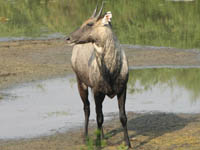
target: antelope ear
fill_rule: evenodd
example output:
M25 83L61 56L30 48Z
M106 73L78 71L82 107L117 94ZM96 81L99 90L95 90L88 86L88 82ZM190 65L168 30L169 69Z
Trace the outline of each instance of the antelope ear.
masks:
M111 11L108 11L105 15L103 19L102 18L102 22L105 26L106 25L110 23L111 23L112 14Z

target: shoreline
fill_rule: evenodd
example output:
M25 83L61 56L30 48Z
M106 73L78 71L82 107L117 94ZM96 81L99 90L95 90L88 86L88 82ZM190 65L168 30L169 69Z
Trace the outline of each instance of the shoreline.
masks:
M184 114L164 113L160 112L150 113L141 113L127 112L128 121L128 125L129 135L132 146L131 150L133 149L140 150L146 150L158 148L164 150L172 149L173 148L177 149L181 148L185 150L190 149L198 150L200 143L197 141L200 141L199 136L197 133L200 132L200 114ZM32 138L28 138L9 140L0 140L0 149L7 150L25 150L28 148L31 150L61 149L70 150L81 150L79 149L87 150L87 146L84 145L83 138L83 125L82 127L78 127L71 130L59 133L59 132L52 135L46 135ZM112 113L112 119L104 122L104 132L106 137L106 145L102 150L114 150L118 148L122 145L123 141L123 133L120 122L119 123L118 113ZM96 124L90 120L89 129L89 135L90 139L95 141L95 136Z
M72 47L67 45L64 40L56 39L52 39L48 40L30 40L20 41L4 42L0 42L0 90L10 87L17 84L38 80L42 80L52 78L61 77L66 75L72 72L71 63L71 55ZM125 51L128 58L129 63L129 67L144 67L161 66L159 67L168 66L177 66L200 67L200 51L196 50L182 50L175 48L144 46L138 46L123 44L122 47Z

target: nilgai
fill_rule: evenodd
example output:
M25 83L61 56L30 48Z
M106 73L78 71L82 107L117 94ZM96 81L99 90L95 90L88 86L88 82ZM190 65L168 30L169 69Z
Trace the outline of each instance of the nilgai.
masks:
M89 136L88 135L88 125L90 113L90 103L88 99L88 87L90 87L93 93L96 107L96 117L98 129L102 132L96 138L100 140L103 135L103 130L102 126L104 119L102 109L102 104L106 95L111 98L117 95L118 101L120 120L122 124L124 132L124 139L127 145L127 146L131 147L130 143L127 130L127 119L125 109L126 94L128 77L128 64L127 59L124 52L121 47L120 44L112 30L111 21L112 15L110 11L106 13L102 17L103 2L99 12L97 13L98 6L96 6L92 16L87 20L76 30L70 34L67 38L67 43L74 45L71 60L72 67L75 73L77 78L78 88L82 101L84 105L85 123L85 137Z

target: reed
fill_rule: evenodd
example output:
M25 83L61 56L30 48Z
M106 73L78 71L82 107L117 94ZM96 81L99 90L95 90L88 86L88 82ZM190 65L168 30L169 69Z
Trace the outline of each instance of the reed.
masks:
M191 2L175 2L164 0L108 0L104 10L110 10L113 14L113 27L121 43L125 43L141 45L146 45L161 46L183 48L200 48L200 0L196 0ZM68 34L81 24L83 20L89 17L96 4L94 0L51 0L0 0L0 37L17 37L15 36L35 37L46 36L51 33L61 33L64 35Z

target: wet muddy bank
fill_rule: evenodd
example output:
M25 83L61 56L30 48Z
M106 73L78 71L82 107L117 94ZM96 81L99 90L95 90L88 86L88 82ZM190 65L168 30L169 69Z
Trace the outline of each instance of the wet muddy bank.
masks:
M22 41L4 42L0 42L0 69L1 67L0 74L0 89L8 87L21 83L33 81L37 80L41 80L55 77L64 76L69 72L71 72L70 58L71 52L71 48L65 45L64 41L56 40L43 40L41 41Z
M200 139L199 135L200 131L200 115L198 114L194 115L190 114L184 114L162 113L147 113L139 114L131 112L128 112L128 127L130 139L131 139L132 149L141 150L159 149L166 150L174 149L175 150L181 149L182 150L186 150L190 149L194 150L198 150L200 146ZM28 149L33 150L47 150L45 149L53 150L57 149L62 150L74 150L87 149L87 146L84 146L83 137L83 128L76 128L76 129L69 131L65 133L58 133L51 136L42 137L38 138L17 140L11 141L0 141L0 149L5 150L24 150ZM119 149L123 142L123 134L120 122L119 121L117 112L114 114L109 114L113 116L113 119L109 121L105 121L104 125L104 129L106 136L106 142L104 150L114 150ZM96 126L93 121L90 125L89 135L91 139L95 140L95 132Z

